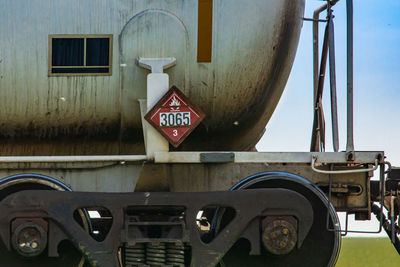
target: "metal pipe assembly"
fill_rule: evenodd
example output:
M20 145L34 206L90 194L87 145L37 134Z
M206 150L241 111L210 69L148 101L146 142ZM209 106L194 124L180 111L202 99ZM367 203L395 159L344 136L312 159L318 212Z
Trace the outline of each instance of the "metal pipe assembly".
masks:
M319 24L320 20L319 17L321 12L325 11L328 7L328 3L326 3L315 10L313 14L313 20L312 18L313 24L313 63L314 85L314 102L315 100L316 93L318 86L319 64ZM333 6L340 0L335 0L330 3L331 6Z
M323 117L322 108L318 108L319 97L322 97L322 92L325 72L326 56L326 52L325 35L321 63L320 67L318 66L319 62L319 44L318 23L322 21L319 18L320 13L328 9L327 27L325 34L329 36L329 64L330 72L331 106L332 132L333 148L336 153L339 149L338 119L337 112L336 74L335 66L334 29L333 17L331 7L339 1L329 1L314 11L313 18L313 58L314 90L314 109L318 109L314 115L314 121L311 146L311 151L320 151L318 147L318 140L324 140L321 129L323 127L315 121L315 116ZM354 115L353 94L353 21L353 0L346 0L347 20L347 142L346 146L347 160L351 161L354 160L354 124L353 119ZM324 143L319 145L324 147Z
M313 19L304 19L313 21L313 71L314 93L314 120L312 133L311 148L311 152L321 151L325 151L325 131L324 116L322 106L322 98L325 74L327 59L329 51L330 86L331 96L332 131L333 147L336 153L339 149L338 125L337 112L336 80L335 62L334 39L334 32L333 17L331 7L335 5L339 0L329 1L315 10L313 14ZM321 62L319 64L319 22L327 22L324 37L324 41ZM319 17L321 12L326 10L328 10L327 20L320 20Z
M320 13L327 9L328 5L326 3L314 11L312 20L313 22L313 71L314 91L313 96L314 120L313 124L312 135L311 146L310 151L314 152L321 151L320 149L321 129L318 129L318 121L316 117L316 104L318 100L318 93L320 76L319 69L319 26L320 18L319 20Z

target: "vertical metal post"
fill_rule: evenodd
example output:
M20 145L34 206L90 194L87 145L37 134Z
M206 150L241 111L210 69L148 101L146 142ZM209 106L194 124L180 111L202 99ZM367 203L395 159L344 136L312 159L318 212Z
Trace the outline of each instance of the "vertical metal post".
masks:
M313 66L314 94L313 93L314 99L314 103L316 102L316 98L318 87L319 66L319 24L318 19L319 21L319 15L321 11L326 6L324 5L323 7L318 9L314 11L313 18Z
M348 160L354 160L354 150L353 127L353 0L346 0L347 18L347 136L346 155Z
M339 148L338 122L337 107L337 98L336 81L335 50L334 29L334 25L332 11L329 7L328 23L329 31L329 59L330 81L331 103L331 108L332 130L333 146L334 152L338 152Z
M318 126L318 122L315 116L315 111L316 113L315 107L318 100L317 97L319 78L319 17L321 12L327 8L327 3L314 11L313 18L313 82L314 80L313 87L313 105L314 119L312 133L311 144L310 151L314 152L321 151L320 146L320 131L317 130Z
M169 90L169 78L168 74L163 73L163 70L173 66L177 63L175 58L138 58L138 66L151 70L151 73L147 75L147 101L140 101L141 106L142 118L144 122L144 134L146 150L146 154L149 159L154 159L154 152L169 152L169 144L167 140L151 126L146 122L143 119L144 114L150 110L163 96Z

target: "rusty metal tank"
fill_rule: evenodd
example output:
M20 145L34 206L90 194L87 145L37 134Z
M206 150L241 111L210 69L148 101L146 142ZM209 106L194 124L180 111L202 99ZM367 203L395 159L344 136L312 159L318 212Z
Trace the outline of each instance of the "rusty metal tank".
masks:
M89 0L85 1L69 0L2 0L0 11L0 138L2 155L67 155L144 153L142 127L139 99L146 99L146 76L149 72L136 64L137 57L176 57L177 65L165 71L170 75L170 84L178 87L206 113L206 119L178 149L183 150L252 150L262 135L284 89L296 52L304 10L304 0L172 0L164 1L142 0ZM109 61L111 68L109 73L102 75L51 75L51 38L59 35L77 36L104 35L111 36ZM211 32L201 35L205 7L211 15ZM208 44L211 52L209 60L199 59L199 46Z

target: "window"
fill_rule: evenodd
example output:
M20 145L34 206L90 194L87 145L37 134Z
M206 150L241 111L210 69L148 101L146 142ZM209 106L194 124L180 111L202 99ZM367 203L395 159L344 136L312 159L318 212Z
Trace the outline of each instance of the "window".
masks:
M112 75L112 35L49 35L49 76L67 76L90 75Z

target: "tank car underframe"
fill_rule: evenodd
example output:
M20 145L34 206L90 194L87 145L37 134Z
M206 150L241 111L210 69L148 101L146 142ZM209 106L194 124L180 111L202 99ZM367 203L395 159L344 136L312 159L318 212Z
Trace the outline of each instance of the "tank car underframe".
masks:
M373 171L379 166L384 167L384 152L354 152L355 161L347 161L347 152L222 152L190 152L161 152L155 153L155 163L168 163L170 186L169 190L176 191L190 191L196 187L196 191L223 190L222 186L229 187L237 183L243 178L260 172L277 171L292 173L305 178L315 184L327 195L337 211L347 212L356 214L356 219L370 219L371 209L371 198L378 199L381 192L371 197L370 179L373 175ZM139 179L137 189L143 188L156 183L150 179ZM382 181L385 177L379 177ZM185 175L190 172L190 176Z
M304 196L286 188L279 188L230 192L226 191L246 177L259 173L276 172L291 173L305 178L330 196L330 200L337 210L356 214L356 219L370 219L372 201L377 201L382 192L371 195L370 178L377 167L384 167L384 152L355 152L353 161L346 160L346 152L156 152L153 160L144 160L147 156L47 157L0 157L1 176L19 173L41 173L72 184L73 191L92 191L88 193L75 192L27 191L12 194L0 202L1 237L7 248L15 252L18 238L14 237L23 231L25 226L41 229L47 241L49 256L57 257L57 244L64 239L70 240L92 265L111 266L116 264L119 247L129 248L133 256L144 249L138 245L173 244L186 249L185 245L191 248L191 266L214 266L237 240L243 237L251 241L252 254L265 249L260 241L262 231L251 231L265 225L276 215L285 221L282 225L294 222L292 229L298 229L296 246L301 244L303 234L307 234L308 221L314 217L326 218L327 214L315 214L307 208L311 202L302 203ZM101 242L95 240L77 224L72 214L78 209L104 207L111 213L112 225L105 240ZM211 207L232 208L236 215L217 237L208 243L198 237L202 221L195 217L202 209ZM121 185L130 179L136 188L134 193L100 193L99 191L110 192L110 182ZM109 179L93 179L95 188L88 190L86 178L98 175L99 169L102 174L108 174ZM156 227L159 236L143 234L146 228Z
M269 171L281 171L296 174L307 179L320 187L328 195L329 180L332 179L332 201L337 211L347 211L359 214L364 213L363 218L369 218L371 209L370 178L373 174L371 166L384 164L384 153L380 151L373 152L354 152L355 159L351 161L346 160L346 152L155 152L154 161L148 160L146 155L94 156L10 157L0 157L0 176L5 177L22 173L40 173L57 179L64 183L71 185L73 191L101 192L164 191L194 192L199 191L221 191L226 190L244 178L257 173ZM331 175L325 172L331 168L335 169Z

